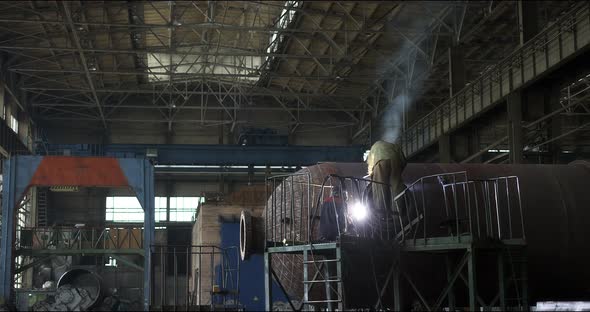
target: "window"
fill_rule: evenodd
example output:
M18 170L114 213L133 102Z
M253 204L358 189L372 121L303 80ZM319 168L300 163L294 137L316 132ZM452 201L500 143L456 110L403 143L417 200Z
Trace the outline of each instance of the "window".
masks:
M249 51L241 48L227 48L223 47L219 48L219 52L225 55L220 56L214 56L186 55L181 52L206 52L208 47L202 46L191 46L193 47L181 48L176 49L179 53L175 54L161 53L148 53L147 58L147 67L151 73L148 76L150 82L155 83L165 83L174 82L169 74L171 69L170 63L175 64L172 69L172 73L185 74L182 78L183 84L188 78L187 74L200 74L217 75L221 79L227 79L227 75L236 75L236 79L246 82L254 83L258 81L261 76L257 73L263 62L263 57L259 56L251 56L239 55Z
M296 10L293 8L298 8L302 6L303 2L301 1L294 1L290 0L285 2L285 7L282 11L279 20L275 23L275 27L279 29L285 29L289 27L291 23L294 19ZM284 35L279 35L279 31L273 31L270 38L269 45L267 49L267 53L274 53L278 49L280 42L284 39Z
M204 202L204 197L170 197L170 221L193 221L198 207L200 203Z
M166 215L167 201L166 203L167 199L166 197L156 197L155 200L155 218L156 222L165 221L167 220Z
M106 220L114 222L144 222L144 212L137 198L132 196L114 196L106 198ZM166 197L155 197L155 218L156 222L162 221L166 221Z
M18 121L12 114L10 117L10 128L16 133L18 133Z
M119 222L140 223L144 223L144 212L137 198L132 196L112 196L106 198L106 221ZM175 222L188 222L193 221L198 205L204 202L204 197L170 197L170 221ZM166 217L167 203L167 197L155 197L155 222L167 221Z

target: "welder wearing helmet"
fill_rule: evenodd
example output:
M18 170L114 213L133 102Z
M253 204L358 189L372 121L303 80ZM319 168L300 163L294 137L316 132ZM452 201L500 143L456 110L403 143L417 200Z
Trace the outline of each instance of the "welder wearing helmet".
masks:
M322 241L335 241L345 229L346 218L345 218L343 209L344 205L342 191L339 186L333 186L331 190L331 195L325 199L322 205L320 215L320 236Z

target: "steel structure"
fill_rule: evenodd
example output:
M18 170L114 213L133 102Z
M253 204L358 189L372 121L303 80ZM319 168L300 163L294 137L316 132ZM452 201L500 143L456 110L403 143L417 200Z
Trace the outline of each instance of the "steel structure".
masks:
M477 79L472 81L462 90L427 115L417 121L403 133L402 143L406 152L410 157L437 141L440 136L460 127L503 100L511 93L532 83L563 65L566 61L587 50L590 45L590 5L586 2L581 2L544 30L533 38L487 70Z
M408 164L401 175L408 189L388 200L386 196L375 199L376 184L372 183L368 192L364 177L367 169L364 164L324 164L308 167L292 175L283 176L271 186L274 190L269 198L263 219L244 223L246 241L242 247L263 245L266 239L266 249L251 247L250 251L267 252L267 285L272 277L279 281L291 299L315 301L310 303L325 307L329 303L357 309L357 304L377 309L400 303L388 302L392 297L382 295L391 290L406 306L409 298L421 304L420 310L441 308L441 304L469 306L471 311L478 307L525 307L529 302L576 297L585 298L584 286L590 271L580 269L579 263L589 256L583 249L587 229L584 222L588 217L583 209L590 201L580 182L588 178L589 171L587 161L565 165ZM322 240L322 226L316 219L331 201L325 194L334 185L339 186L346 201L338 213L354 217L355 204L367 197L371 211L362 223L348 221L339 231L345 235L337 242ZM352 264L352 270L335 278L337 262L342 262L343 271ZM546 231L548 223L566 230L562 232ZM324 261L333 263L327 274L320 266ZM379 248L387 257L370 257ZM461 293L461 281L469 288L469 294ZM359 267L376 268L373 278L370 270L358 271ZM552 274L548 277L545 267L555 264ZM377 207L393 207L389 214ZM394 289L402 289L404 293L396 294ZM338 248L342 257L335 256ZM326 291L322 285L327 285L330 291ZM402 274L394 277L396 270ZM580 252L571 252L573 247Z
M62 155L66 154L78 156L104 156L124 158L133 158L150 157L159 165L225 165L258 166L305 166L327 161L350 162L362 161L364 149L360 146L343 147L339 146L330 147L312 146L281 146L217 145L163 144L108 144L104 145L94 144L48 144L40 147L38 153L44 155Z
M294 132L310 126L350 127L352 139L363 142L392 100L399 95L412 95L412 105L420 112L427 111L447 97L448 48L461 45L466 47L465 58L474 76L518 46L518 32L510 25L517 20L517 2L474 1L374 2L320 2L288 1L280 3L270 1L248 2L185 1L159 2L73 2L63 5L51 2L9 2L0 10L1 50L11 56L7 70L22 81L14 85L26 95L28 109L35 119L59 122L65 120L82 121L99 128L128 122L165 124L171 132L176 124L193 123L210 126L224 124L232 126L262 124L285 127ZM541 8L545 15L543 24L553 19L569 6L567 2L543 2ZM274 123L268 118L254 118L249 111L277 113L286 119ZM316 120L314 111L330 116L329 120ZM139 118L129 116L147 110L150 114ZM403 122L409 127L409 116Z
M508 307L524 308L528 306L527 298L526 241L518 177L514 176L470 181L465 172L439 174L423 177L408 186L407 190L395 197L392 212L377 216L379 203L374 202L371 219L355 225L353 230L345 230L335 242L320 242L315 217L325 195L325 190L337 186L344 190L348 202L339 213L347 215L353 203L365 196L367 185L371 184L374 193L376 181L331 174L325 177L322 188L316 192L317 198L305 199L318 186L310 176L302 173L270 179L275 190L269 200L265 214L265 256L266 310L272 309L271 282L275 279L292 299L303 299L299 307L290 302L294 310L307 309L313 306L339 310L361 308L404 310L410 304L406 300L416 298L424 310L439 310L444 303L453 310L457 304L468 304L470 311L478 307L490 308L498 305L503 311ZM433 254L443 255L446 260L446 285L433 297L432 286L424 282L421 264L433 263ZM478 270L490 271L490 264L480 260L483 254L494 259L493 265L497 268L498 288L490 295L489 277L485 277L487 287L481 287L476 278ZM467 296L460 296L457 285L459 279L463 279L468 291ZM433 193L443 192L445 200L442 206L433 202ZM289 263L302 266L303 283L299 281L298 269L289 268ZM439 228L438 219L447 221L450 225L443 232ZM375 285L368 276L372 267ZM358 272L361 266L369 271ZM384 295L389 290L394 296Z
M15 248L14 243L16 212L16 205L29 188L39 186L66 186L131 188L136 195L145 213L143 237L144 268L151 268L151 256L150 247L154 240L155 221L154 216L154 184L153 167L146 159L129 159L53 156L42 157L38 156L15 156L4 162L2 208L2 234L0 244L0 254L2 261L0 268L0 295L3 302L9 302L11 298L14 273ZM150 287L150 270L144 270L144 309L149 310L151 292Z

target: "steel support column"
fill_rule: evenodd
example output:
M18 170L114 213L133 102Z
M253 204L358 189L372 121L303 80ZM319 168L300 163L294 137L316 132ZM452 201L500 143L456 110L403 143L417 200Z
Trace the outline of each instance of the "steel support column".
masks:
M561 108L560 99L560 88L558 84L552 84L550 88L548 88L546 98L547 100L548 112L552 112ZM551 119L549 129L549 134L551 139L559 137L562 133L562 118L559 117L561 116L557 116ZM551 162L554 164L560 164L561 148L559 140L555 140L549 144L549 149L551 156Z
M401 311L402 309L402 303L401 282L402 277L401 270L401 260L400 260L394 270L393 275L393 284L394 306L394 310L397 311Z
M468 254L468 272L469 294L469 311L476 311L477 301L477 287L475 257L475 252L473 248L468 249L469 256Z
M264 255L264 272L265 294L265 310L268 311L272 311L272 287L271 262L272 254L265 252Z
M134 191L144 211L144 303L144 310L149 312L151 300L151 248L155 239L155 214L154 210L155 206L154 175L154 168L148 160L128 159L118 159L119 163L130 185Z
M506 288L505 279L504 258L504 254L501 250L497 255L498 269L498 276L499 292L500 308L502 311L506 311Z
M447 281L448 283L452 283L453 270L453 266L452 259L450 254L446 254L448 255L445 255L445 260L447 275ZM455 311L455 299L454 286L451 286L447 296L448 302L448 304L450 311Z
M507 100L508 131L509 143L509 155L510 163L517 164L523 162L523 140L522 117L522 95L521 91L516 91L508 95Z
M538 18L539 14L538 9L538 5L537 1L525 0L518 0L518 22L520 41L521 46L537 34L539 31L539 23Z
M445 134L440 137L438 141L439 149L439 162L442 163L451 163L452 161L451 143L451 139L449 134Z
M41 161L41 158L28 156L16 156L4 162L3 176L2 207L2 228L0 242L0 304L4 304L9 302L11 298L13 280L14 260L14 245L16 214L16 206L23 196L35 171L36 171Z
M453 46L448 49L449 61L449 96L452 97L465 87L466 81L466 77L465 62L464 57L463 48L458 46Z

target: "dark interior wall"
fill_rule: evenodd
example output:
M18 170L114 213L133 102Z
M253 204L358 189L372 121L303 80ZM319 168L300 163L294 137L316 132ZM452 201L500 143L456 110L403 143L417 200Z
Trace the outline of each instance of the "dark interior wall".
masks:
M105 197L107 193L107 189L96 189L84 188L76 192L48 192L49 201L48 216L49 225L64 225L80 223L88 225L104 225L106 204Z

